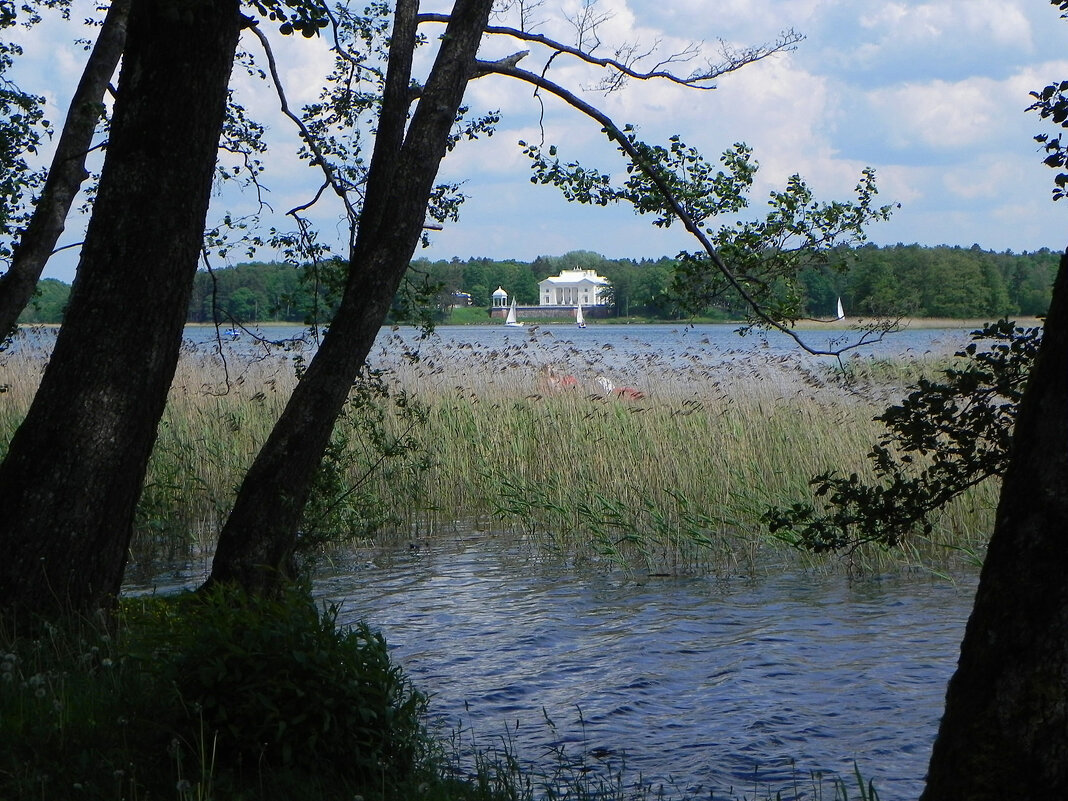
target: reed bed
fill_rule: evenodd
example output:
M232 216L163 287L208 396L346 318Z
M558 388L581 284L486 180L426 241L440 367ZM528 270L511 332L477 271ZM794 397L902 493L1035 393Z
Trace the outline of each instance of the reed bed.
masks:
M397 362L391 368L391 379L418 395L429 409L429 430L437 449L436 464L427 478L423 501L446 519L480 518L487 528L504 522L542 544L660 571L731 569L743 561L747 568L797 558L763 533L758 521L765 507L809 498L808 478L830 468L872 479L866 454L883 429L871 419L907 384L945 364L946 356L895 363L858 360L844 373L828 364L749 351L700 357L651 354L621 363L575 361L534 336L521 345L487 350L464 346L452 354L437 352L417 362ZM996 499L996 488L984 487L947 509L932 538L915 542L889 559L874 549L851 555L854 563L943 565L952 553L978 558ZM641 399L605 393L595 379L607 371L615 387L632 385L642 391Z
M549 331L534 331L519 343L494 348L423 341L416 356L400 336L382 338L370 358L394 392L410 393L421 405L424 423L416 426L388 403L382 404L381 433L385 440L409 439L430 460L364 475L378 448L366 436L346 439L348 479L390 512L378 525L377 539L414 541L449 534L456 522L512 535L580 560L604 561L656 572L752 569L800 559L816 565L827 561L798 554L764 533L758 520L765 507L809 498L808 478L831 468L871 478L866 454L882 431L872 418L914 378L945 363L928 360L877 363L852 359L844 374L835 364L753 350L614 353L609 347L593 356L556 341ZM209 551L242 478L296 383L294 352L265 348L254 356L230 350L210 351L189 347L183 351L143 493L134 548L135 562L179 558L191 548ZM891 555L873 549L851 554L851 563L879 569L894 563L946 570L960 559L979 560L990 527L998 488L984 485L945 509L933 535ZM10 387L0 398L0 449L5 445L29 403L47 351L21 347L0 356L0 384ZM616 388L608 393L597 379L604 377Z

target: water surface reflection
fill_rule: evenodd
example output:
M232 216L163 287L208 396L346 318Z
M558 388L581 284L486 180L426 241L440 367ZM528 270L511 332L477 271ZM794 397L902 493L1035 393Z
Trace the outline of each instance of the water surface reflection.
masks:
M951 583L918 576L855 580L800 571L758 578L643 578L575 572L475 538L432 549L379 555L322 581L320 593L343 602L343 620L365 618L382 630L416 683L433 695L432 710L450 725L472 726L486 744L508 732L524 758L536 757L561 741L576 750L618 760L625 751L628 776L667 781L694 795L754 786L754 768L761 786L789 787L792 759L805 777L810 769L849 776L855 759L886 801L917 797L973 594L973 578ZM555 735L543 721L543 711L557 724Z

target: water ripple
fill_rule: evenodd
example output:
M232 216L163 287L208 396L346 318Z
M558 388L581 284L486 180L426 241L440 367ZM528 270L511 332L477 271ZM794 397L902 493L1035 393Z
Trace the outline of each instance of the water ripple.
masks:
M566 744L599 758L625 755L628 773L667 783L695 794L744 787L788 788L795 770L851 775L855 759L886 801L918 795L972 597L972 580L956 585L915 578L858 581L801 573L757 581L689 578L644 580L576 574L574 570L520 559L480 540L399 556L324 581L321 592L343 603L343 621L364 618L382 630L417 685L432 695L432 712L451 726L463 726L492 737L505 733L526 758Z

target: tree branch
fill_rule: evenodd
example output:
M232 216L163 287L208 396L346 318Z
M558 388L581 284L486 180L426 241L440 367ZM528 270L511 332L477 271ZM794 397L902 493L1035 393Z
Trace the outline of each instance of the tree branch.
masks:
M589 52L578 47L569 46L543 35L505 26L487 26L485 33L507 36L527 42L543 45L558 54L570 55L592 65L614 70L621 76L641 80L661 79L685 86L707 90L716 88L711 82L720 77L775 54L793 50L804 37L792 29L783 32L775 42L739 49L732 48L720 41L724 60L718 64L709 63L705 69L683 77L661 68L667 64L688 61L696 54L696 46L691 46L681 53L672 55L658 63L652 70L641 72L632 66L637 59L631 59L629 63L613 58L595 57ZM444 14L428 13L419 15L419 23L447 23L450 15ZM617 80L605 85L609 88L615 88L621 83ZM643 58L654 51L650 50L638 58Z
M867 343L866 334L860 341L835 350L813 348L804 342L796 332L768 314L746 288L745 283L728 267L711 241L672 190L668 182L657 168L646 160L640 152L608 115L547 78L529 71L495 62L478 61L476 65L477 72L501 74L526 82L557 97L600 124L608 137L627 155L635 167L650 180L676 217L699 243L713 265L750 308L755 318L790 337L797 345L810 354L836 356Z
M279 101L281 112L296 125L302 138L313 155L313 164L319 166L324 175L326 183L341 200L345 208L350 223L355 225L359 215L348 196L347 192L335 175L317 142L301 118L290 110L269 40L256 24L247 27L259 40L266 56L269 70ZM321 195L321 189L316 198Z

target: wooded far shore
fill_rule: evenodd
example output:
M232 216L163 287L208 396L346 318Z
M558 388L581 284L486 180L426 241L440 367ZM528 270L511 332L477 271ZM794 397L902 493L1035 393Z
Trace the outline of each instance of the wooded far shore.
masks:
M1028 253L986 251L975 245L968 247L898 245L882 247L872 245L832 251L826 264L805 268L799 286L781 287L782 292L799 292L805 315L816 318L832 317L840 297L850 317L879 315L958 320L1033 317L1045 314L1060 253L1045 249ZM610 259L589 251L574 251L561 256L540 256L532 262L479 258L430 261L415 259L396 301L391 321L404 322L414 306L429 308L437 324L490 322L491 292L502 286L521 306L538 304L538 281L567 269L593 270L610 281L610 317L655 320L685 319L671 286L678 260L666 257L655 260ZM279 262L252 262L198 273L188 316L189 323L237 323L328 321L333 312L336 264L319 265L318 269ZM35 299L20 318L20 323L60 323L71 287L53 278L40 281ZM711 304L700 317L713 321L737 320L745 316L741 302L726 291Z

